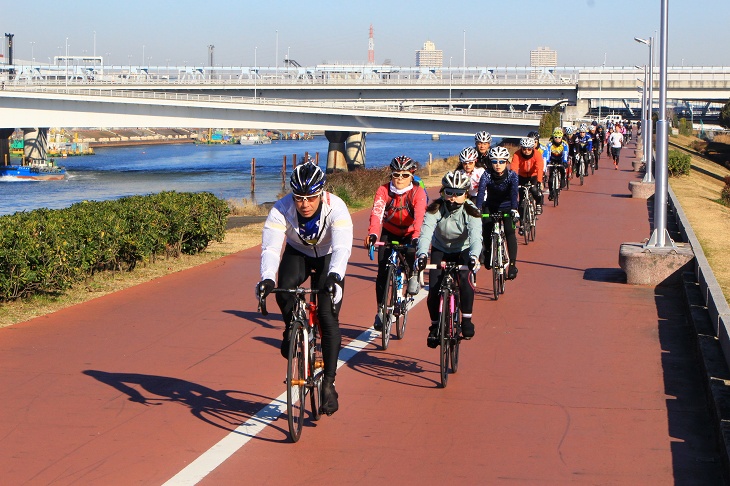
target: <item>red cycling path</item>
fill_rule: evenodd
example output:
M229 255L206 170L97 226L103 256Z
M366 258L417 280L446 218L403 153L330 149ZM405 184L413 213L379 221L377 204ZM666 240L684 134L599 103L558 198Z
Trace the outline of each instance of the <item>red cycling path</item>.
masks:
M459 372L451 376L446 390L439 388L438 351L425 347L428 319L424 301L411 310L405 340L393 340L385 352L374 339L339 369L340 411L315 423L308 421L299 444L288 442L286 417L272 414L270 403L282 394L285 363L277 351L282 328L278 312L264 318L257 313L253 290L258 279L259 247L32 320L0 330L0 484L190 484L371 483L387 481L399 484L465 483L478 484L667 484L684 480L716 482L718 465L692 359L679 290L625 285L617 263L620 243L645 239L651 232L646 202L629 198L627 184L636 178L625 152L621 171L614 171L604 155L599 172L562 193L559 208L546 203L534 243L519 246L517 277L498 301L492 301L490 271L480 271L474 315L476 338L463 344ZM359 246L366 229L367 210L354 214L355 240L347 277L341 321L345 344L362 335L373 323L375 266ZM250 439L202 468L203 474L186 475L186 467L216 454L245 435Z

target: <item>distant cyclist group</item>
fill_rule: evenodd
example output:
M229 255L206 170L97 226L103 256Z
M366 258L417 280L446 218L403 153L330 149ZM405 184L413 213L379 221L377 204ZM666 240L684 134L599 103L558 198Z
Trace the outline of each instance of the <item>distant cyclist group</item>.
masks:
M475 144L460 151L458 165L443 176L438 197L429 203L427 193L414 174L419 164L404 154L390 160L390 177L375 193L364 246L372 252L377 247L377 274L375 282L376 309L373 330L390 334L391 324L401 318L397 333L402 338L409 303L420 290L420 274L429 269L427 304L430 321L426 343L429 348L449 347L452 372L458 363L458 340L471 340L476 333L472 315L477 271L483 266L493 271L495 299L504 289L504 281L517 278L517 234L525 236L525 243L535 239L535 223L543 211L543 191L547 188L548 198L557 207L561 190L568 189L571 180L583 179L597 170L605 147L617 171L622 147L634 133L631 123L593 124L555 128L545 145L534 130L521 139L514 154L506 146L492 146L492 136L483 130L475 134ZM326 175L316 164L309 162L295 167L290 180L291 192L276 202L265 221L262 238L261 279L255 291L260 303L275 289L298 289L311 276L311 292L320 294L308 320L317 322L311 333L321 338L321 384L302 384L320 392L318 412L330 415L339 409L335 380L341 341L338 317L345 285L346 267L352 251L353 223L343 199L325 190ZM297 294L293 292L276 292L275 297L285 323L280 354L291 361L297 352L293 344L292 321L297 319Z

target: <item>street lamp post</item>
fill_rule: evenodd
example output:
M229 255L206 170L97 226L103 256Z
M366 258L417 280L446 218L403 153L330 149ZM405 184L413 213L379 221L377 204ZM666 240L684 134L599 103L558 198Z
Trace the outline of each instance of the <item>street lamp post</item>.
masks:
M668 0L661 0L660 43L660 62L659 111L658 115L656 149L657 153L656 174L656 188L654 198L654 231L645 247L666 248L676 248L667 230L668 175L668 136L669 124L666 113L668 56Z
M643 127L642 132L642 140L643 152L641 161L646 164L647 158L647 129L648 124L647 119L648 108L647 104L648 72L646 64L645 66L634 66L638 69L643 70L644 74L644 78L642 82L641 122Z
M257 96L257 75L258 77L257 70L257 46L255 46L254 53L254 100L256 100Z
M451 72L452 66L452 57L450 57L449 60L449 99L448 108L449 112L451 111L452 107L451 103L452 101L452 70Z
M653 117L653 49L654 38L644 39L635 37L634 40L640 43L647 45L649 49L648 84L648 96L647 105L648 109L647 114L646 124L641 133L645 133L644 144L644 150L647 155L646 160L646 172L642 182L654 182L653 171Z
M34 47L35 41L31 41L30 43L31 47L31 61L33 64L35 60L34 55Z

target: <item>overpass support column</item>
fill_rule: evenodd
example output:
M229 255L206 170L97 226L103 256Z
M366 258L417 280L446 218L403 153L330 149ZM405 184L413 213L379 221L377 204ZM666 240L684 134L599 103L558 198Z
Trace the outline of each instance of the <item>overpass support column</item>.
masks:
M11 128L0 128L0 166L10 165L10 139L15 129Z
M353 170L359 169L365 167L365 160L366 136L365 132L355 132L350 134L346 141L346 150L348 169Z
M23 128L24 136L24 159L28 161L45 161L48 145L48 128Z
M348 171L348 165L345 151L347 147L345 143L351 132L329 131L325 131L325 135L329 143L328 151L326 172L329 173L343 171Z

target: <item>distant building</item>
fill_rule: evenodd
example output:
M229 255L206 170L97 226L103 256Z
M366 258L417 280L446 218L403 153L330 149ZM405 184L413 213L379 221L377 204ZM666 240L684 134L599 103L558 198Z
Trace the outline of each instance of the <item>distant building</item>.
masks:
M530 51L530 67L553 67L557 66L557 51L553 50L548 47L539 47L535 50Z
M443 65L443 50L437 50L434 43L430 41L426 41L423 45L423 49L416 51L416 67L420 67L441 68Z

